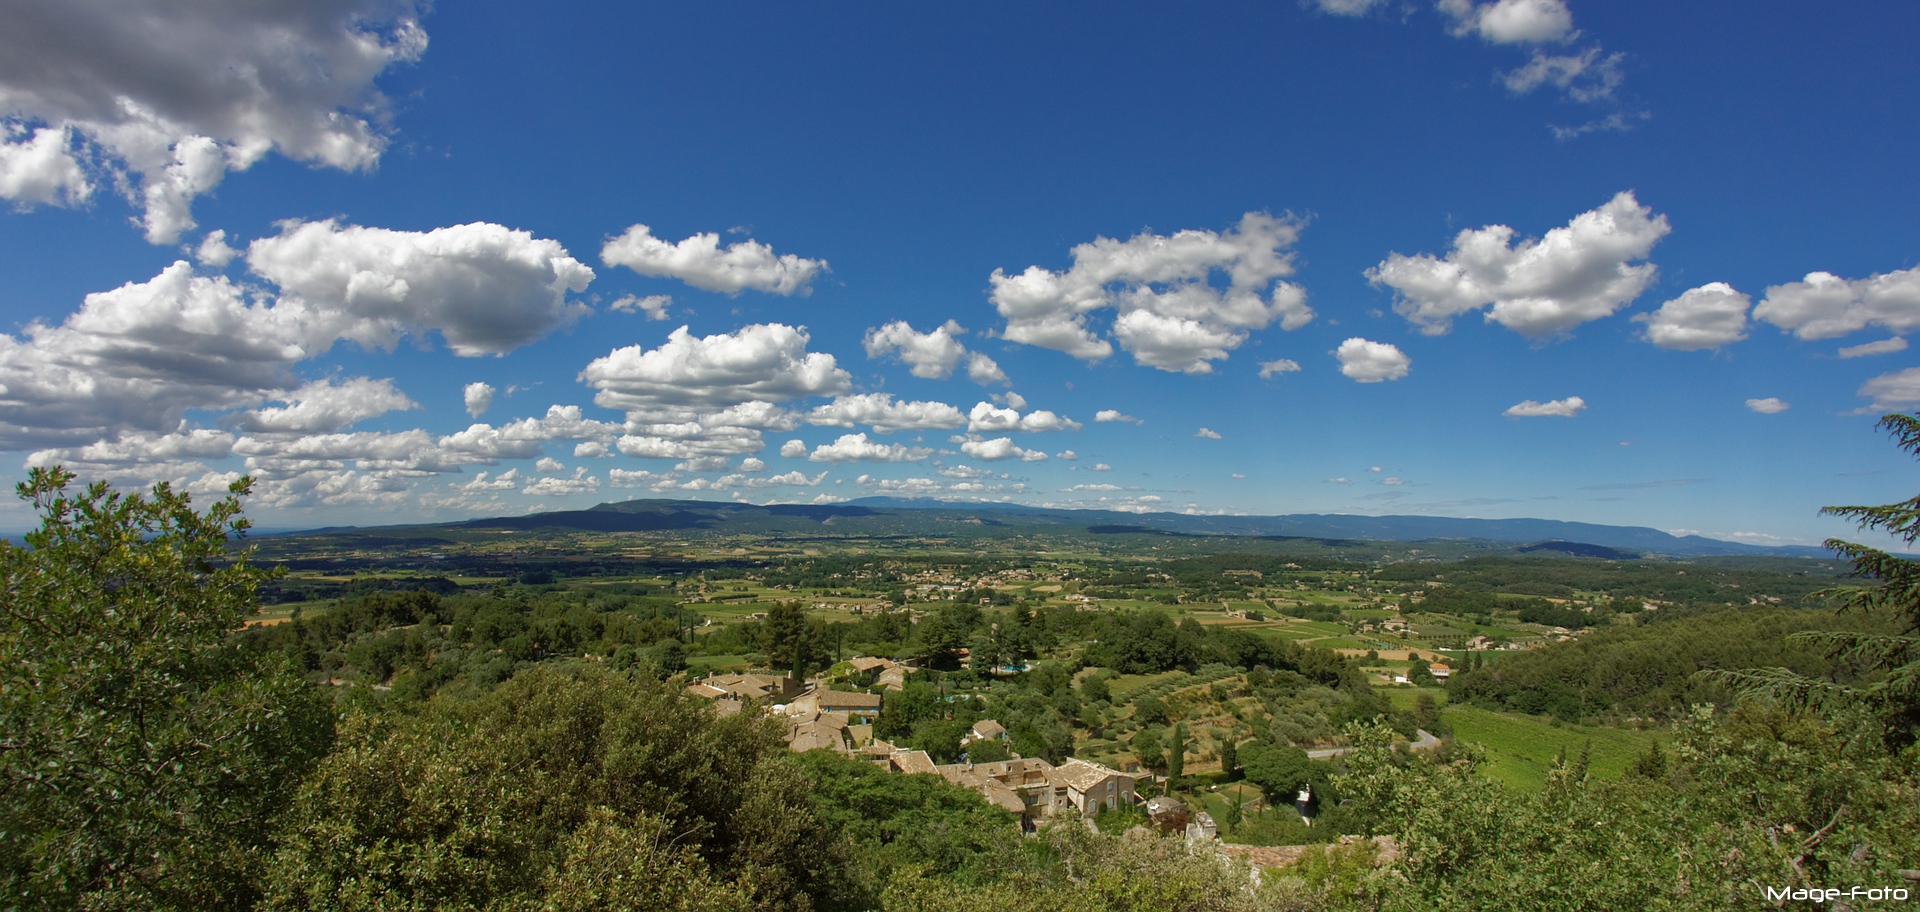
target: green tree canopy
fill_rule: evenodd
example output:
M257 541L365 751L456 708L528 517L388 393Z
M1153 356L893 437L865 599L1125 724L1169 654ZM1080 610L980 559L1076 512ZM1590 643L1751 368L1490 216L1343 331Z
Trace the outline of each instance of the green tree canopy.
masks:
M1324 766L1311 760L1304 750L1286 745L1275 745L1257 741L1241 746L1239 753L1239 760L1246 780L1260 786L1270 800L1291 804L1300 788L1324 780L1326 775Z
M645 909L803 908L845 896L844 845L820 839L821 824L811 811L810 782L767 721L750 711L716 719L709 704L647 674L542 664L471 700L438 695L414 715L350 713L342 723L338 748L315 769L286 818L279 854L264 866L268 909Z
M243 478L202 514L186 494L161 483L148 495L115 492L102 482L74 492L71 472L36 468L17 491L39 511L41 523L20 548L0 542L0 769L0 872L9 906L48 908L238 909L251 905L251 875L267 859L270 819L285 803L307 766L327 748L333 727L330 711L278 656L231 647L226 640L257 608L255 586L269 574L227 546L248 527L238 502L251 483Z

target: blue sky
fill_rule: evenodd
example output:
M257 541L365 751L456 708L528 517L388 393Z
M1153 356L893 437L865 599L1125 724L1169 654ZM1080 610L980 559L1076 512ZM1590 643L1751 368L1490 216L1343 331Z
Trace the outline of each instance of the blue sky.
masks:
M12 475L55 462L124 484L168 480L210 492L242 472L260 479L248 511L267 527L454 519L658 496L814 502L887 494L1137 510L1532 516L1685 530L1758 543L1803 543L1850 531L1817 508L1909 497L1912 462L1872 428L1879 413L1920 407L1920 370L1903 337L1920 325L1919 67L1905 41L1920 17L1909 3L1769 5L1523 0L1221 4L739 6L444 4L327 0L296 20L260 10L36 2L0 15L0 192L12 205L0 217L0 449Z

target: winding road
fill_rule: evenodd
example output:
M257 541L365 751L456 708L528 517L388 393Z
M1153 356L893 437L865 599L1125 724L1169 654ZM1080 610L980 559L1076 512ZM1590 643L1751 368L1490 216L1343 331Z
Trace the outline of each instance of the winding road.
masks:
M1417 729L1418 739L1411 745L1410 750L1421 750L1430 749L1439 744L1439 739L1424 729ZM1341 755L1355 749L1351 747L1342 747L1311 750L1307 751L1307 756L1311 759L1325 759Z

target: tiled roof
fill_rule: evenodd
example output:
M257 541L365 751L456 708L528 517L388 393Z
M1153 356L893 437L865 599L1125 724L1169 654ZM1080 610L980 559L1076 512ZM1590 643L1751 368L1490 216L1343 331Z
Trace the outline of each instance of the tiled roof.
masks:
M813 723L809 723L796 733L789 743L790 749L796 752L802 752L819 749L840 750L844 748L844 742L837 730L816 727Z
M880 695L863 693L822 690L814 694L816 705L823 711L828 711L829 707L838 708L879 710L882 699Z
M1067 785L1081 792L1087 792L1109 777L1131 778L1118 771L1076 758L1072 758L1053 769L1052 779L1056 785Z
M890 757L892 764L902 772L909 774L940 774L929 755L925 751L907 750L895 750Z

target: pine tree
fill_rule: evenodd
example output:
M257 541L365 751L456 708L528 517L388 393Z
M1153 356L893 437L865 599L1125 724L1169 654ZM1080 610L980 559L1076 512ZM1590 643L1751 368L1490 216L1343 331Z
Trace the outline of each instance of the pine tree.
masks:
M796 682L804 680L808 660L807 619L797 601L788 600L775 603L768 613L764 625L769 642L768 651L769 661L776 670L786 671Z
M1810 678L1781 667L1746 672L1708 671L1700 676L1727 681L1748 694L1763 696L1793 704L1829 710L1863 706L1880 717L1890 742L1912 742L1916 725L1920 725L1920 634L1920 562L1866 545L1833 538L1823 544L1851 562L1857 575L1880 581L1878 586L1827 591L1843 610L1886 611L1896 616L1902 627L1896 635L1844 631L1812 631L1793 634L1790 639L1822 646L1837 663L1876 672L1864 686ZM1884 532L1911 546L1920 540L1920 495L1904 501L1876 506L1827 506L1820 514L1854 519L1861 530ZM1900 448L1920 458L1920 417L1896 413L1883 416L1875 427L1889 432Z
M1168 752L1167 764L1168 769L1165 792L1170 796L1175 789L1184 769L1184 755L1188 733L1185 722L1175 724Z

